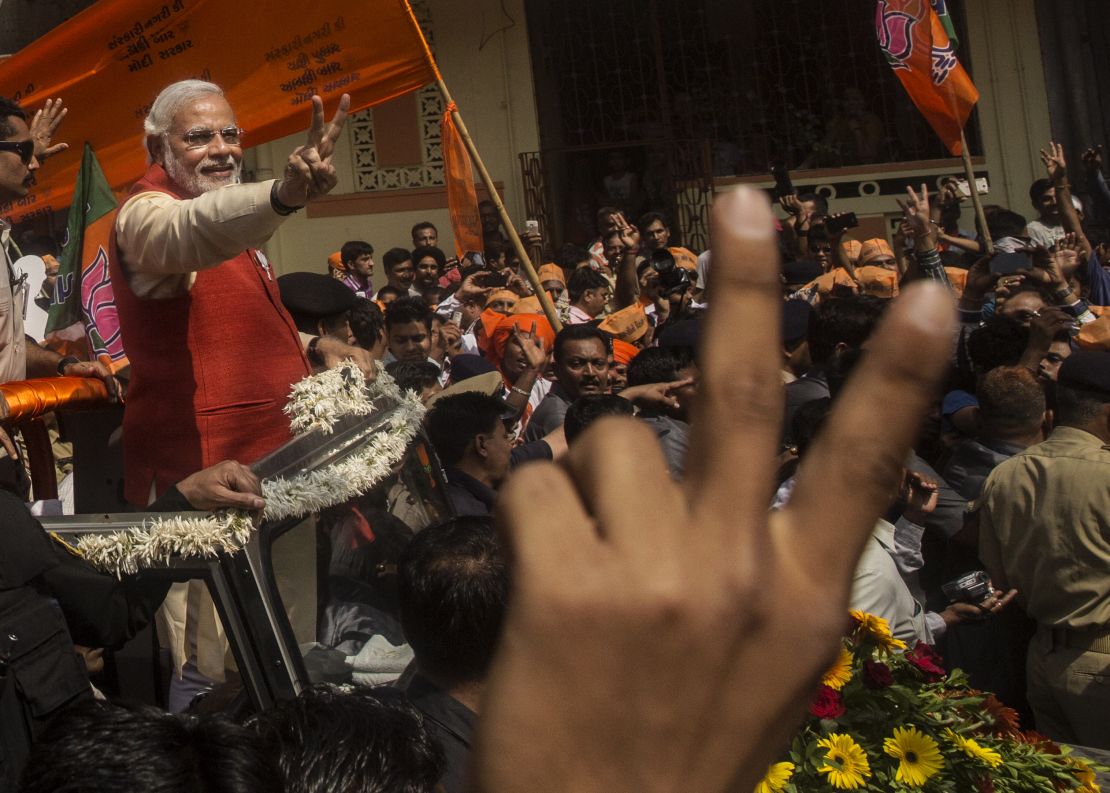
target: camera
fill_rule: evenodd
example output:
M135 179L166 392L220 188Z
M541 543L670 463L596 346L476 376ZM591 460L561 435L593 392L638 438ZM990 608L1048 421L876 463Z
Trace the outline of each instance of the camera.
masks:
M989 576L985 571L980 570L969 573L942 585L942 590L950 603L961 602L976 604L980 603L990 596L993 590Z
M658 273L663 295L668 296L673 293L684 290L691 284L691 278L687 271L677 266L673 256L667 249L663 248L652 252L649 259L651 267Z

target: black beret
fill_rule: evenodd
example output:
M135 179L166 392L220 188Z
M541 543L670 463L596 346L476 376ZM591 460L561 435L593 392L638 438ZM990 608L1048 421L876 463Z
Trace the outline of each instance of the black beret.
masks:
M1096 390L1104 393L1110 399L1110 351L1082 350L1072 353L1062 364L1058 373L1058 384L1063 387Z
M308 272L297 272L284 275L278 278L278 285L282 302L293 318L299 330L306 333L316 333L317 321L340 314L354 307L358 302L358 296L348 287L338 280L328 275Z
M809 320L813 308L806 300L791 300L784 303L782 318L782 336L784 342L790 343L799 341L807 336Z
M807 284L819 277L825 272L818 260L802 259L791 262L784 263L782 267L782 273L786 284Z

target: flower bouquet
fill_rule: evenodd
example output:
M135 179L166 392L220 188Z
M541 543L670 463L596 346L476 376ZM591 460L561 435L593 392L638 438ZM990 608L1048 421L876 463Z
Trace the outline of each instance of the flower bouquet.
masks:
M1038 791L1099 792L1094 773L1102 768L1069 755L1068 750L1033 732L1020 730L1017 714L990 694L969 689L967 676L961 670L945 671L933 649L922 643L911 649L892 635L884 618L853 610L851 632L845 638L837 660L824 676L809 709L810 715L792 742L788 760L771 765L755 793L805 793L809 791L949 791L953 793L1020 793Z

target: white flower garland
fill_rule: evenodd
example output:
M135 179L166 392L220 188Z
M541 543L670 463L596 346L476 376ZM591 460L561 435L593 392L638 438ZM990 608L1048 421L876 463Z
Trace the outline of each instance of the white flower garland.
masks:
M330 432L335 422L347 415L370 415L375 408L371 401L384 394L397 403L386 424L375 432L363 449L330 466L288 478L268 479L261 484L265 500L264 519L273 520L301 517L344 502L367 491L392 472L417 432L425 410L417 395L400 389L379 363L377 378L368 386L356 365L349 361L336 368L306 378L294 385L286 410L294 434L300 435L315 429ZM255 529L248 514L237 510L221 510L208 517L177 517L144 522L141 526L102 535L83 535L76 546L88 563L119 576L133 573L175 556L201 558L239 551L250 539Z

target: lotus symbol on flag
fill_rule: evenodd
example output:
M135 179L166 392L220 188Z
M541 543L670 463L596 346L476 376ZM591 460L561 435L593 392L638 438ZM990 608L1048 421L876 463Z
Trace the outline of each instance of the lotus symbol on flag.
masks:
M909 69L906 63L913 51L913 29L918 20L914 16L903 11L892 10L886 0L881 0L876 7L876 35L880 46L892 68L896 69Z
M934 84L939 85L943 84L950 74L959 64L954 48L950 43L943 47L934 46L931 53L932 67L932 79Z

